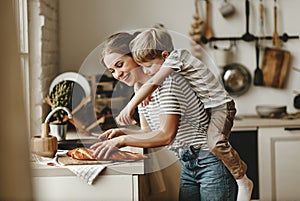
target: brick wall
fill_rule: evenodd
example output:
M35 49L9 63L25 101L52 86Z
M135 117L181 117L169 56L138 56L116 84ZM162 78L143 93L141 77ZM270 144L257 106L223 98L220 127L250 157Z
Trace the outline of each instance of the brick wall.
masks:
M30 124L31 135L40 135L40 125L44 120L49 111L49 106L43 102L43 100L49 92L49 87L52 81L58 72L59 58L59 47L58 30L59 26L58 15L58 0L29 0L29 42L30 64L30 114Z
M58 0L40 0L40 15L44 16L44 25L42 28L42 36L41 40L42 44L42 79L41 79L43 87L43 91L49 93L49 86L54 77L56 76L58 71L59 57L59 50L58 27L59 27L58 20Z

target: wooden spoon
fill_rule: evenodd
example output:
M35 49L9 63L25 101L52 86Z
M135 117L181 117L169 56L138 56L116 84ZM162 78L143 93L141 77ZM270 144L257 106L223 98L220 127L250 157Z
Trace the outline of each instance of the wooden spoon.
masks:
M210 1L208 0L206 0L206 23L205 36L206 40L208 40L212 38L213 34L212 29L210 25Z
M277 30L277 7L276 3L277 4L276 0L274 0L274 31L272 41L273 46L278 47L280 47L280 40Z

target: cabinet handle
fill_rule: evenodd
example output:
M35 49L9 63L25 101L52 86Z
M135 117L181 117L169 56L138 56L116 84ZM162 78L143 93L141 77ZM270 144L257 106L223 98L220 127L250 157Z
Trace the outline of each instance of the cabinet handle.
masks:
M285 128L284 129L284 130L289 131L293 131L300 130L300 127L287 127Z

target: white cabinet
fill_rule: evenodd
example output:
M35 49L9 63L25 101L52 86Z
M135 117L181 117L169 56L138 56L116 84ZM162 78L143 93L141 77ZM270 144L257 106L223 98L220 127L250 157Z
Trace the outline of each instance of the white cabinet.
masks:
M260 201L294 201L300 199L300 192L299 188L300 182L300 173L299 175L300 167L300 128L278 127L271 128L258 128L258 142L259 164L259 183Z
M111 201L121 200L128 201L138 201L138 176L132 175L104 175L96 179L99 180L92 185L89 185L85 183L79 178L75 176L67 176L45 177L33 177L33 182L35 193L34 193L36 201L81 201L85 200L94 201L102 201L100 200Z
M180 175L181 175L181 165L177 158L170 152L166 149L160 150L159 148L157 154L148 155L151 157L144 161L140 161L110 164L102 171L91 186L86 183L67 168L40 164L36 162L32 162L33 175L32 179L33 183L35 200L38 201L120 201L136 201L141 200L146 201L151 201L178 200ZM138 153L143 153L143 149L139 148L125 147L121 149Z

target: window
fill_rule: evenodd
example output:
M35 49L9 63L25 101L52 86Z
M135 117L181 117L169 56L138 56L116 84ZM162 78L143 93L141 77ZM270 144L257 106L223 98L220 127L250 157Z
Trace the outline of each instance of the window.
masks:
M30 82L29 75L29 58L28 37L28 13L27 0L15 0L15 11L17 19L17 27L19 38L19 49L21 66L21 70L23 78L24 94L24 99L26 103L27 124L28 126L29 132L27 133L30 133L30 99L29 80Z

